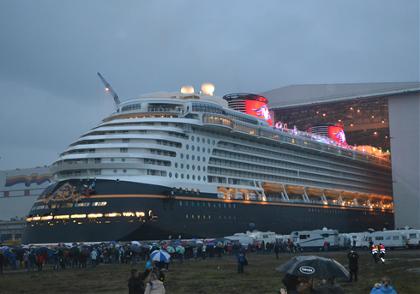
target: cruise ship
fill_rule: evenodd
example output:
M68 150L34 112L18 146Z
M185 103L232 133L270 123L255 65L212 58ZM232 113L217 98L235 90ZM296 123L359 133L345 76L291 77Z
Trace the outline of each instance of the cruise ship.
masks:
M326 227L337 229L343 232L394 227L391 169L388 157L351 148L320 135L304 132L273 122L266 105L266 98L256 95L225 95L225 99L213 95L214 86L205 83L197 94L192 87L183 87L180 92L160 92L141 96L136 99L116 103L117 110L70 145L51 166L55 180L35 202L26 219L27 223L23 243L90 242L98 241L155 240L175 238L208 238L225 236L252 228L280 233Z

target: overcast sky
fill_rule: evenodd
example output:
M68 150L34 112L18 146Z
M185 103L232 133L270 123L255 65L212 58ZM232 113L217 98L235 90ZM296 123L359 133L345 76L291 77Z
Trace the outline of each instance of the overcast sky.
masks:
M174 91L184 84L199 85L206 81L216 84L216 94L221 95L231 92L262 92L290 84L356 82L418 81L420 68L419 57L419 0L413 0L279 1L177 0L95 1L91 0L69 1L38 1L1 0L0 8L0 169L37 166L49 164L76 138L113 111L112 99L104 94L102 86L95 73L100 70L111 83L123 100L154 91Z

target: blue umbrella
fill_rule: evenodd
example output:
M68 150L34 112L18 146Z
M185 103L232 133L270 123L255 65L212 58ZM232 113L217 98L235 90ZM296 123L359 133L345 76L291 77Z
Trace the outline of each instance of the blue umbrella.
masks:
M150 258L152 261L168 263L170 259L170 256L168 252L161 250L156 250L151 253Z

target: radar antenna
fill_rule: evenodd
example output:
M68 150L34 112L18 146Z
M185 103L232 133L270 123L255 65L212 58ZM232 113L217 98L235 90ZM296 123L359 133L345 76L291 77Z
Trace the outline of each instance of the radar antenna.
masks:
M105 87L105 91L111 95L113 95L112 96L117 107L118 107L120 103L121 103L119 98L117 94L112 87L106 80L99 71L97 74L101 80Z

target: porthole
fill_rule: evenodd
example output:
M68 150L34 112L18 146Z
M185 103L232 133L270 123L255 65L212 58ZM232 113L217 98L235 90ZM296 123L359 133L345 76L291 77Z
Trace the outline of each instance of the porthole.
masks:
M175 163L175 168L179 167L178 166L178 163Z
M172 174L173 173L169 172L169 177L172 178Z
M192 175L192 179L195 180L195 175Z
M182 152L180 155L181 160L182 159L183 159L184 156Z
M203 137L202 139L202 143L205 143L205 139Z
M192 165L192 170L195 170L195 165Z
M210 148L207 149L208 153L210 153Z
M192 160L195 160L195 155L192 155Z
M191 136L191 140L194 141L194 136Z
M197 166L197 170L200 171L201 167L199 166Z
M184 174L180 173L182 174L180 175L183 180L184 178Z
M187 174L186 177L188 180L190 178L189 174Z
M189 145L187 143L186 148L188 151L189 149Z
M200 181L201 180L201 176L199 176L196 178Z
M207 139L207 144L210 144L210 139Z
M189 154L187 154L186 157L187 161L189 158Z
M186 219L190 218L189 217L188 214L185 215Z
M175 178L178 178L178 173L175 173Z
M184 164L182 162L180 166L181 166L181 170L182 169L184 168Z
M206 176L203 176L203 181L206 181Z
M206 167L203 167L203 171L205 172L206 171Z
M200 147L198 145L197 147L197 151L200 151Z
M191 147L192 151L196 150L195 149L195 146L193 144Z
M123 169L123 173L126 173L128 171L125 169Z
M186 165L187 171L190 167L189 164Z

